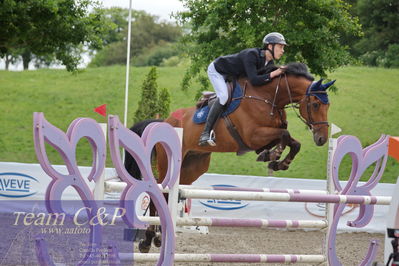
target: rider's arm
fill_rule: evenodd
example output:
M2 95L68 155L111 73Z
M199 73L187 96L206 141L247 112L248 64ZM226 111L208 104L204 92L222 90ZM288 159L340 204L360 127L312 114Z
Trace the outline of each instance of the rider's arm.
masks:
M267 83L271 80L270 73L258 75L258 71L256 65L258 58L257 60L257 55L254 53L248 53L244 59L243 62L247 77L251 84L255 86L259 86L263 85Z
M269 76L271 79L276 77L284 73L282 68L278 68L277 70L273 71L270 73L269 72Z

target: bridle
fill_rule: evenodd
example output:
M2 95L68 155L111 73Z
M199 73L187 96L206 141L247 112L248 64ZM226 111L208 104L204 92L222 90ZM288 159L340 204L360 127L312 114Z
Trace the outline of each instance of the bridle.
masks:
M298 103L294 103L288 81L286 73L280 75L275 91L274 97L272 101L255 96L249 96L245 94L246 90L246 82L244 88L244 94L243 98L253 99L262 101L272 106L270 116L274 116L274 108L278 108L275 104L277 96L279 90L279 86L282 76L284 76L285 81L289 99L290 102L287 108L291 107L298 118L313 132L314 130L314 125L324 125L329 126L328 121L314 121L312 116L310 96L315 96L315 94L327 94L327 91L311 91L312 84L310 84L306 91L306 93L302 99ZM297 110L303 101L306 101L306 111L308 115L308 121L298 114Z
M310 93L308 95L308 92L305 96L299 103L304 100L306 100L306 109L308 116L308 121L307 121L297 114L297 115L313 132L313 125L324 125L329 126L329 125L328 121L314 121L312 117L311 110L311 106L310 108L311 103L310 100L310 96L317 93L327 94L327 92L325 91L314 91Z

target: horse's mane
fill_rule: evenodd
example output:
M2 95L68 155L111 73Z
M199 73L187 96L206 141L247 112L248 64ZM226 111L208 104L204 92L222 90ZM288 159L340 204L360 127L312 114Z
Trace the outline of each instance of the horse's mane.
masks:
M286 73L290 75L301 76L311 81L315 80L314 79L314 77L308 72L308 68L306 64L302 63L294 62L292 63L290 63L285 66L285 73Z
M292 62L284 66L285 68L285 73L289 74L290 75L300 76L305 78L311 81L314 81L314 77L308 72L308 68L306 64L297 62ZM273 66L267 69L263 68L258 71L258 75L259 75L271 72L278 69L278 66Z

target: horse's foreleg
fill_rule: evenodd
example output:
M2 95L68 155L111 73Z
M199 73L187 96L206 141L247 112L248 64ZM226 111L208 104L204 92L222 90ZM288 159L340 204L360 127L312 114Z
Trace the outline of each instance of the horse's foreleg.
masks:
M280 146L279 140L275 140L268 144L257 150L256 151L257 155L258 153L257 161L265 162L270 161L279 160L283 151L282 149L280 152L280 149L278 150L276 145ZM276 146L272 151L271 149Z
M261 146L262 148L258 149L255 153L259 154L257 161L267 162L268 161L275 161L279 159L287 144L287 141L284 141L289 134L287 130L280 128L263 127L255 130L252 135L250 141L252 146L257 147ZM276 147L272 150L270 149Z
M278 161L281 157L281 156L284 151L286 147L287 146L282 144L284 143L280 143L276 141L271 144L273 145L268 145L258 150L257 154L259 154L257 161L265 162L270 161ZM273 147L274 147L274 149L270 149ZM276 143L278 144L276 145L275 143Z
M269 164L269 168L275 171L280 170L284 170L288 169L289 165L299 151L300 147L300 143L293 139L292 139L288 130L280 128L263 127L255 130L252 135L251 140L251 145L257 147L268 147L270 148L277 144L277 146L271 151L267 150L259 154L258 160L265 161L273 161ZM277 161L286 147L286 146L290 146L290 151L286 157L281 162Z
M285 158L281 161L274 161L270 163L268 167L274 171L282 170L286 170L288 169L290 164L293 160L298 152L299 152L301 145L299 142L292 138L288 135L288 138L283 138L282 141L283 142L290 147L290 151Z

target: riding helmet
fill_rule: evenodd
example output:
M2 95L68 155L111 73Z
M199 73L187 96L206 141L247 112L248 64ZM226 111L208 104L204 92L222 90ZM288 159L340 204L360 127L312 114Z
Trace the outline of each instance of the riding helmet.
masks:
M263 43L264 45L271 44L280 44L287 45L287 44L284 37L281 33L275 32L274 32L267 34L263 39Z

